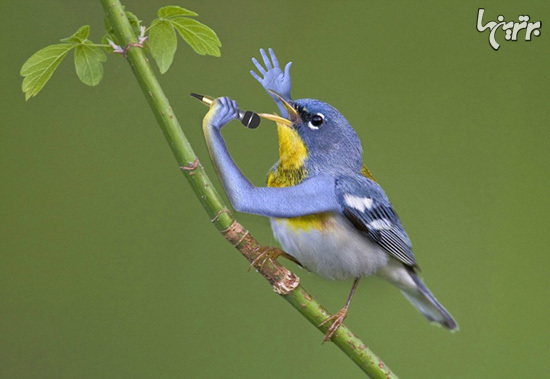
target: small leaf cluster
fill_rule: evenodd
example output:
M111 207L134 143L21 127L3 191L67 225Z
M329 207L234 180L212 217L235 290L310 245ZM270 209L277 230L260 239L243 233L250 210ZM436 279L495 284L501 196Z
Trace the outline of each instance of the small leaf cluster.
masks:
M113 46L119 43L107 18L105 24L106 32L102 40L102 44L95 44L89 40L90 29L88 25L83 26L70 37L61 39L61 43L48 46L34 53L22 66L20 74L24 77L22 87L26 100L38 94L52 76L59 65L71 50L74 50L74 65L78 77L85 85L94 86L100 82L103 76L103 63L107 59L105 51L113 52ZM147 30L149 33L146 47L155 60L161 73L165 73L172 64L177 47L177 32L193 49L198 54L219 57L221 43L215 32L210 28L194 19L199 14L178 6L166 6L158 9L158 16ZM126 15L136 35L140 34L141 22L136 15L126 10Z
M190 17L199 16L195 12L176 6L166 6L158 10L158 17L152 23L149 29L149 45L151 53L157 64L161 73L165 73L171 66L177 46L177 39L176 32L193 48L195 52L201 55L211 55L216 57L220 57L220 49L221 43L216 34L212 29Z
M103 67L102 62L106 61L106 56L103 50L88 39L90 31L90 27L86 24L69 37L61 40L62 43L48 46L40 50L31 56L22 66L20 73L24 78L22 85L22 89L27 100L31 97L36 95L44 86L51 77L61 62L70 51L74 49L74 63L77 75L82 82L88 85L93 86L97 85L103 77Z

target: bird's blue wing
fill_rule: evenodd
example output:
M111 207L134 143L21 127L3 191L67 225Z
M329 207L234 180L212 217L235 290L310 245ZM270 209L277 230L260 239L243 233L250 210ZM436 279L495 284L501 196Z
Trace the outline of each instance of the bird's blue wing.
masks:
M359 175L355 176L343 176L338 178L336 182L336 193L344 215L358 230L362 232L371 240L383 248L392 256L403 263L413 267L417 266L410 241L402 225L389 200L380 186L373 181L365 177Z

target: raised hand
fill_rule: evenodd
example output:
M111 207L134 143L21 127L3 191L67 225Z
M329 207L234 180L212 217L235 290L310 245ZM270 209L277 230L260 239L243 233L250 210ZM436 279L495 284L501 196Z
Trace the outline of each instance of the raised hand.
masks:
M291 86L290 69L292 62L287 63L283 72L280 67L276 56L271 48L268 49L271 59L268 57L264 49L259 49L266 69L253 57L252 61L261 75L261 76L252 70L250 72L253 77L261 83L265 90L272 90L282 95L285 100L291 100ZM271 95L274 100L279 103L278 99Z

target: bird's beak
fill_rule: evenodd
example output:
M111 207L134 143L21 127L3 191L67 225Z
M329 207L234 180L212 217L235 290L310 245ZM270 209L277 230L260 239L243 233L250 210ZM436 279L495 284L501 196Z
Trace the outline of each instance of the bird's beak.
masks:
M265 119L269 120L274 121L279 124L286 125L284 126L292 127L292 123L290 120L274 114L258 113L258 116Z
M294 107L284 99L281 95L274 91L268 89L268 92L280 100L287 111L289 118L287 119L280 116L269 114L262 113L258 114L260 117L277 122L286 126L292 127L295 124L300 122L301 120L300 116Z

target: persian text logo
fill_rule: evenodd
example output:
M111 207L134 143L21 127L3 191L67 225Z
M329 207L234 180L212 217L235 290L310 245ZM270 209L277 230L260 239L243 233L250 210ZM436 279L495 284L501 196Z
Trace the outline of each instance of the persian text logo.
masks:
M504 21L504 16L500 15L497 17L498 23L494 21L490 21L483 25L483 17L485 9L481 8L478 11L477 23L476 27L479 32L483 32L488 29L490 29L489 40L490 45L495 51L499 49L500 45L495 38L495 34L498 28L502 26L502 30L505 31L505 39L508 41L517 41L518 33L523 29L525 29L525 41L531 41L531 36L533 35L537 37L540 36L541 21L533 22L535 23L529 22L531 16L525 15L517 17L519 22L512 21L508 22Z

